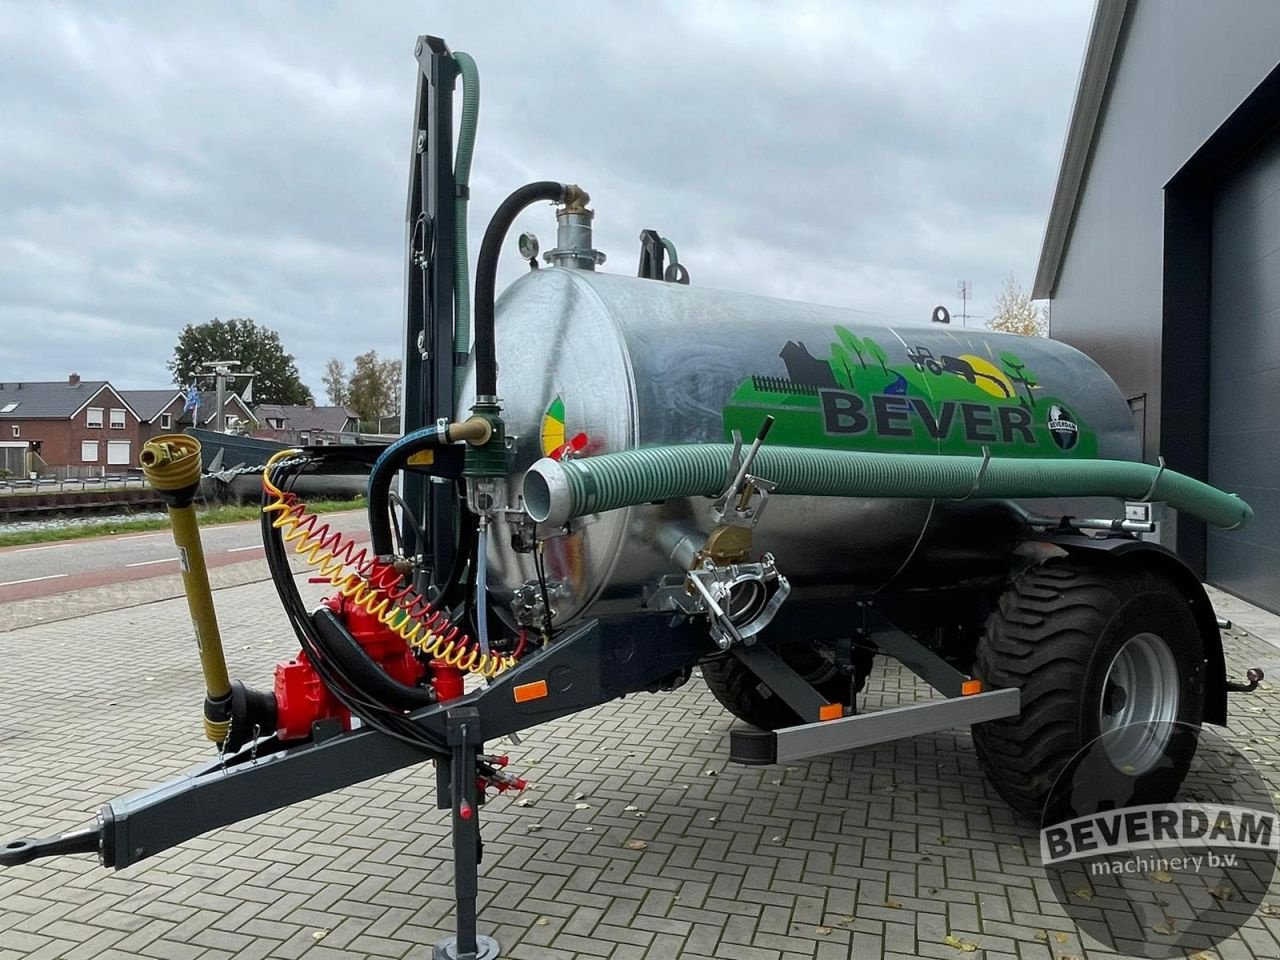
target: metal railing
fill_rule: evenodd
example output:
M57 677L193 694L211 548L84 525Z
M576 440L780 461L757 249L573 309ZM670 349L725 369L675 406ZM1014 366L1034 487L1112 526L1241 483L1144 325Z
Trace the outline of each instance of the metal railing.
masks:
M90 477L66 478L47 477L30 479L18 477L0 478L0 496L20 494L92 491L118 489L143 489L147 486L141 474L130 473L108 474Z

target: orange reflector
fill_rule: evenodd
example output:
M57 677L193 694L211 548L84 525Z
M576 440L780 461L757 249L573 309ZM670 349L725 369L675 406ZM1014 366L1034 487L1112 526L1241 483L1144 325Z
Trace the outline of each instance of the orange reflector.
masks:
M967 696L979 694L983 692L983 684L981 680L977 679L963 680L961 691L962 696Z
M513 688L514 699L517 704L548 697L548 687L545 679L519 685Z
M825 721L840 719L843 715L843 705L838 704L826 704L819 707L819 721Z

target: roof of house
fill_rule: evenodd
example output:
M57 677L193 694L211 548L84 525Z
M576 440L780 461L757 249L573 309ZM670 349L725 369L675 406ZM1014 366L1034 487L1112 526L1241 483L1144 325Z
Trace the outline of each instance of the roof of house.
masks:
M0 417L26 419L31 418L54 419L69 418L90 402L104 387L113 390L107 381L79 381L73 385L67 380L52 382L0 382ZM122 397L122 400L131 412L136 413L131 404Z
M199 414L201 424L206 424L212 421L216 415L217 409L217 395L215 391L199 391ZM245 413L246 417L250 418L254 416L252 409L236 394L229 392L225 395L224 406L234 404L240 406ZM179 415L179 419L187 423L191 422L190 412L185 411Z
M1120 49L1121 32L1133 0L1097 0L1092 20L1052 202L1032 291L1032 298L1043 299L1054 296L1059 272L1070 238L1096 135L1101 123L1107 92Z
M255 416L260 423L267 423L268 419L283 420L287 429L299 431L316 431L341 432L350 420L357 416L350 410L341 406L325 406L262 404L255 408Z
M149 421L155 419L181 392L177 387L171 387L164 389L136 390L126 390L118 391L119 395L131 406L141 419Z

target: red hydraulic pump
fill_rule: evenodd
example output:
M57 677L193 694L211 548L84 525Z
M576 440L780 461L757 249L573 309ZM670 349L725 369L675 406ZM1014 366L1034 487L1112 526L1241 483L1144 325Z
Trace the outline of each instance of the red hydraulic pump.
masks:
M444 702L462 696L464 677L458 668L435 659L425 666L414 654L404 639L363 608L338 595L325 599L324 604L343 625L369 657L390 679L409 687L423 687L429 682L436 695L437 702ZM352 729L351 713L326 686L306 653L300 651L294 658L276 666L274 680L278 737L282 740L297 740L311 737L315 722L335 718L344 730Z

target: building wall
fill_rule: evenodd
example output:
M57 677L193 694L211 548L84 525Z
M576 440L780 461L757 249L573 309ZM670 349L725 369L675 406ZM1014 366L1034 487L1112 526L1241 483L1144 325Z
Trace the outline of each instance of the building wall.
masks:
M6 441L38 439L42 441L40 455L50 467L99 468L104 472L118 473L135 466L141 442L140 423L112 394L104 393L72 419L7 419L0 423ZM112 465L107 463L108 441L130 441L130 464ZM82 441L97 441L97 459L92 461L82 459ZM110 428L112 408L125 410L124 429ZM88 426L89 409L100 407L103 411L101 428ZM21 437L12 437L12 428L15 424L19 428Z
M184 406L183 400L179 397L175 397L164 409L151 420L140 425L139 434L141 443L153 437L165 434L181 432L182 426L179 422ZM170 416L170 422L168 427L163 426L162 417L165 413Z
M1051 306L1051 335L1075 346L1101 362L1129 398L1146 394L1147 457L1159 455L1164 211L1164 186L1280 60L1280 4L1270 0L1220 0L1214 3L1164 3L1157 0L1135 0L1125 27L1106 102Z

